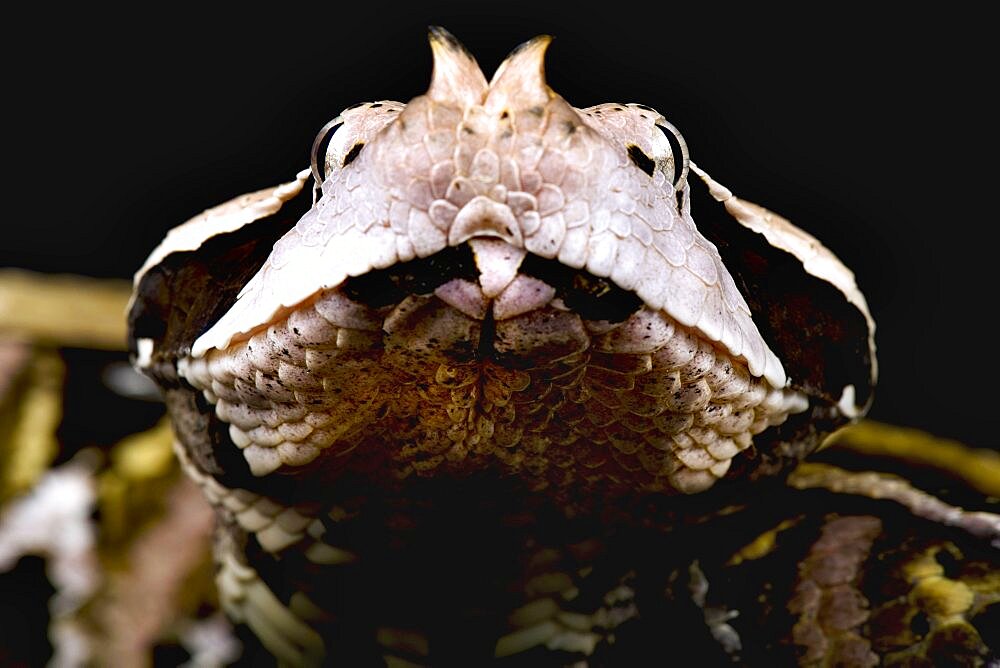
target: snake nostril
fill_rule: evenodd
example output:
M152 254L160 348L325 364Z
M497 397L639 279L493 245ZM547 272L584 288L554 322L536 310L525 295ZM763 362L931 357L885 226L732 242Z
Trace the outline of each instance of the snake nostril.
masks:
M517 247L523 245L522 232L517 220L510 208L485 196L479 195L471 199L458 211L449 230L448 241L450 245L457 245L474 237L498 237Z

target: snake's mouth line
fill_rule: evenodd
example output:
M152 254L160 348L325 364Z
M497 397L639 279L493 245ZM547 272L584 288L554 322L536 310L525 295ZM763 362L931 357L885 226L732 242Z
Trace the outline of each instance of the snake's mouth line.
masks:
M607 321L609 325L623 322L644 305L637 295L585 270L571 268L559 262L528 253L499 239L488 237L475 237L457 246L451 246L434 255L348 279L340 287L352 300L376 309L401 302L407 296L433 293L448 304L472 318L481 320L488 316L498 320L504 320L541 307L552 301L588 320Z

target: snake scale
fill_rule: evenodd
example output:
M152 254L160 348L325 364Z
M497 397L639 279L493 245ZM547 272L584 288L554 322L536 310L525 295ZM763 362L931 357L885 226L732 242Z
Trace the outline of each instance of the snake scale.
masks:
M539 37L516 48L488 82L473 58L447 31L432 28L433 72L429 91L405 104L385 101L350 106L317 138L312 167L285 184L234 199L171 231L137 275L129 319L133 363L161 386L174 427L177 457L217 510L216 562L220 602L282 665L659 665L692 657L703 663L841 665L983 663L997 650L996 516L962 510L893 478L820 463L787 474L837 429L867 413L877 375L873 320L851 272L815 239L770 211L738 198L693 163L680 133L657 111L637 103L576 109L546 85L542 63L549 38ZM704 211L694 223L692 199L706 195Z

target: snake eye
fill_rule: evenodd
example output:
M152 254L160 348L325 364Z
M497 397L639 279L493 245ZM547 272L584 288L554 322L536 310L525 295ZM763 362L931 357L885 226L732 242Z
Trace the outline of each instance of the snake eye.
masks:
M689 169L689 154L686 142L677 128L660 116L655 123L670 144L671 152L671 166L667 176L675 188L686 180ZM678 156L682 165L678 171L677 167Z
M316 188L320 187L328 174L326 169L327 165L326 156L328 147L336 131L344 122L343 114L338 116L323 126L314 139L311 150L311 168ZM320 155L324 156L322 159L322 167Z
M310 163L317 197L324 181L334 172L350 164L377 133L394 120L406 105L385 99L383 101L360 103L346 109L338 116L323 126L314 139L311 149Z

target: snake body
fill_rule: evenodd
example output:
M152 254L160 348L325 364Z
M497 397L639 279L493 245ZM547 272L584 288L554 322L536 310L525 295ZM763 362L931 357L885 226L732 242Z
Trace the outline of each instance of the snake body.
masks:
M314 172L215 208L172 232L138 274L130 318L134 363L163 387L183 466L218 510L218 580L223 606L285 664L478 665L494 659L512 665L629 665L676 642L722 661L746 660L778 648L806 662L843 655L867 663L876 652L863 628L873 604L861 590L861 564L885 548L888 520L863 508L800 516L777 510L801 497L781 476L836 428L866 413L876 375L872 319L850 272L812 237L759 206L740 200L688 161L683 141L660 114L639 104L574 108L544 84L544 37L517 48L488 83L471 56L446 31L433 29L434 72L429 92L407 103L375 102L346 109ZM779 578L779 593L749 594L747 582L762 584L770 551L746 547L766 532L794 537L802 577ZM689 172L695 171L720 203L714 223L694 224ZM765 631L752 643L733 618L753 606ZM717 581L749 573L732 600Z

